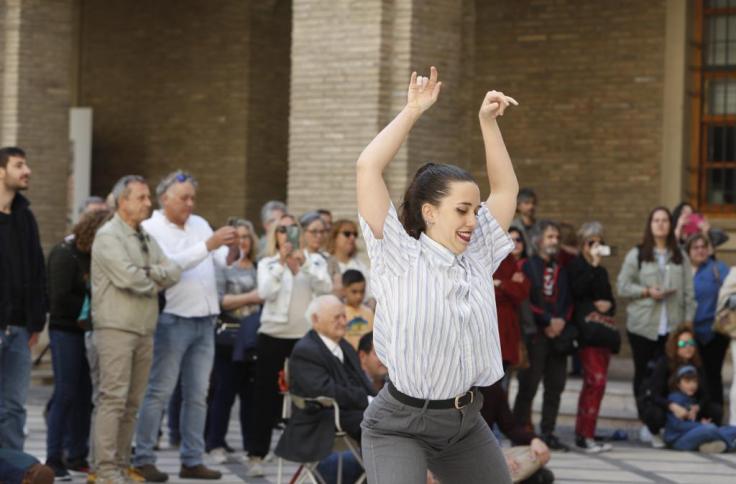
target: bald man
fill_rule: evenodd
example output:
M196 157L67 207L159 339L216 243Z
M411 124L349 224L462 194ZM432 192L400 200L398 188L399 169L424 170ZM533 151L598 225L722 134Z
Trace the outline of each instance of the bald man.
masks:
M360 443L360 426L365 408L375 393L362 368L356 351L344 338L347 326L344 304L333 294L317 297L310 305L305 316L312 322L313 328L294 347L289 362L290 382L290 393L303 397L327 396L336 400L340 408L340 420L342 428L356 441ZM313 462L322 460L331 453L335 434L334 414L332 409L313 405L303 410L295 408L291 419L277 446L276 454L288 460L299 462Z

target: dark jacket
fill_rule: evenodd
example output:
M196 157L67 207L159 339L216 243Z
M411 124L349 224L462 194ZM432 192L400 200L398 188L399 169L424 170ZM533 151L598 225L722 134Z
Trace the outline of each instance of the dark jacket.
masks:
M341 428L359 442L360 434L360 424L365 409L368 405L368 395L375 395L372 387L361 367L357 353L350 344L343 340L339 343L344 355L344 364L330 351L315 331L311 330L295 345L289 360L289 392L302 397L313 397L324 396L336 399L340 408ZM322 460L332 452L335 433L334 414L332 409L319 406L309 406L303 410L293 407L292 416L276 447L276 455L294 462L314 462Z
M10 324L26 327L29 332L42 332L45 323L48 304L46 289L46 277L44 256L41 246L37 223L29 207L29 201L19 193L15 195L11 208L11 214L0 213L0 328ZM22 307L13 307L20 299Z
M48 258L48 283L50 307L50 316L49 323L50 329L61 330L79 333L84 332L78 321L85 299L89 295L88 282L90 267L90 254L79 251L74 241L70 240L56 245L51 251Z
M508 396L502 385L500 380L493 385L481 388L484 400L481 413L487 424L492 427L496 423L501 431L512 443L512 445L529 445L533 439L537 437L534 433L525 427L516 423L514 419L508 403Z
M590 312L595 310L593 302L597 300L606 300L612 303L611 309L604 316L612 316L615 314L616 304L607 271L603 266L594 267L582 256L577 256L567 267L574 306L573 321L580 324Z
M548 265L541 257L535 255L525 261L522 272L531 280L530 302L535 321L539 328L548 327L552 318L563 318L567 322L571 322L572 312L572 302L567 271L555 261L551 262L553 269L550 284L553 293L544 295L544 284L545 270Z

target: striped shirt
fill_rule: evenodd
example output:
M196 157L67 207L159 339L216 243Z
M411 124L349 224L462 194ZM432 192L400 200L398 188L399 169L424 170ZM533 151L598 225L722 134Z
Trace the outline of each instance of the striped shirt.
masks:
M500 379L503 374L495 297L492 275L503 260L513 250L513 243L483 203L478 215L478 222L466 251L458 256L423 233L418 241L408 235L399 221L395 208L391 203L384 225L382 239L377 239L361 216L360 223L372 265L371 269L374 294L378 302L374 324L374 344L378 357L388 368L391 381L401 392L416 398L431 399L447 399L460 395L473 386L488 386Z

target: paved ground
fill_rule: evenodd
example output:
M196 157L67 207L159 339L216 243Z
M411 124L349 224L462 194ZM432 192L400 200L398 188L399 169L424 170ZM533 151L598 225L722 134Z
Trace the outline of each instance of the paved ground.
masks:
M635 431L630 429L630 440L616 443L612 452L597 456L591 456L576 452L564 453L554 453L550 465L560 483L692 483L705 484L736 483L736 454L707 455L652 449L634 441ZM28 437L26 450L43 460L45 453L45 427L42 416L43 406L50 392L50 387L33 386L29 400ZM260 484L277 482L277 464L273 461L266 466L267 476L262 479L245 478L246 468L242 463L235 462L221 466L214 466L224 473L223 483L247 483ZM166 450L159 452L159 467L172 476L169 482L194 482L178 478L179 461L175 451ZM241 442L235 416L231 422L227 441L235 447ZM571 427L563 426L560 430L561 439L572 442L573 432ZM286 463L284 467L285 483L296 469L295 465ZM86 482L81 475L74 478L75 483ZM610 433L613 429L604 429L600 433Z

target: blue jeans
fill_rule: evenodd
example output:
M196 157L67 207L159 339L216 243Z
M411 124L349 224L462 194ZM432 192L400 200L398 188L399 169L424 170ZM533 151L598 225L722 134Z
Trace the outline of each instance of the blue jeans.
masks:
M7 484L21 484L28 469L34 465L40 462L32 456L16 450L0 449L0 482Z
M181 379L178 380L175 390L169 402L167 413L168 415L169 441L170 444L176 443L178 446L181 440L180 424L182 400Z
M349 451L342 452L343 465L342 472L343 476L342 483L353 483L358 480L363 473L363 469L353 454ZM338 454L334 452L320 462L317 468L318 472L322 475L327 484L337 484L338 458Z
M226 447L226 437L233 405L237 394L240 400L239 412L243 449L249 449L248 419L253 411L255 375L255 362L236 362L232 360L232 350L218 345L216 349L214 367L211 380L211 395L208 407L206 442L207 451L220 447Z
M19 450L23 450L24 442L24 427L26 419L26 412L25 407L31 371L31 353L28 345L29 333L25 328L16 326L10 326L5 330L0 332L0 448Z
M47 446L47 459L60 461L63 456L63 447L67 447L69 459L86 458L89 449L88 445L92 407L92 391L89 366L86 355L84 334L55 330L49 330L54 378L54 389L48 419Z
M723 440L727 445L727 452L736 448L736 426L723 426L719 427L713 424L703 424L684 434L672 443L672 447L677 450L693 451L698 449L701 444L718 440Z
M204 443L204 433L207 409L206 400L210 374L213 366L214 348L214 317L185 318L166 313L161 313L154 338L153 360L148 386L140 410L136 431L136 449L134 464L138 466L155 463L156 459L153 449L158 439L162 415L169 402L181 373L182 403L180 422L181 442L180 451L181 463L189 468L203 463Z

